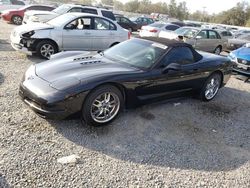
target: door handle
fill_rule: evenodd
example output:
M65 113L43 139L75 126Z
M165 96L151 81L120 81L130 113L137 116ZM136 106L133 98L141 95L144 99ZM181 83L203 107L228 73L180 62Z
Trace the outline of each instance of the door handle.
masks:
M109 35L113 35L112 36L116 34L112 33L109 33Z
M89 32L85 32L86 35L91 35L91 33Z
M147 80L143 80L139 81L136 81L136 84L142 85L143 84L150 84L151 82Z

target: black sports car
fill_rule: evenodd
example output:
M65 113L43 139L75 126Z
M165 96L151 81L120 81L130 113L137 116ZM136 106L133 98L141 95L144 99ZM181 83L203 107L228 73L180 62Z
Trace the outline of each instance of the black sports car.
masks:
M232 69L232 62L227 58L207 53L195 51L191 45L181 42L159 38L135 38L119 44L103 52L92 54L93 53L80 54L77 52L67 52L55 55L51 60L38 64L30 66L25 74L20 86L20 95L26 104L27 104L42 117L55 118L63 118L80 111L84 122L90 125L101 125L110 122L116 117L123 107L132 107L139 104L157 99L173 97L185 92L199 93L202 100L208 101L214 98L220 87L224 86L229 79Z

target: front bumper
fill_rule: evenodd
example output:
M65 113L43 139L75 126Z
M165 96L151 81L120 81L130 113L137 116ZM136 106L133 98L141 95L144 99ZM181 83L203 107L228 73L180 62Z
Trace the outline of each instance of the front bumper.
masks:
M34 76L33 80L28 80L24 81L20 84L19 91L19 95L24 103L30 107L33 111L43 118L50 119L64 119L71 115L76 113L80 111L82 107L83 102L86 95L86 91L77 95L72 96L68 96L66 93L62 92L50 87L48 82L43 80L38 77Z

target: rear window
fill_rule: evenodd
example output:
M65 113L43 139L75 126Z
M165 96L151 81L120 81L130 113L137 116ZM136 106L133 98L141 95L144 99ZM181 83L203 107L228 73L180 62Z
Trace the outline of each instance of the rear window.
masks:
M115 19L113 12L109 11L101 10L103 11L101 11L103 16L108 18L112 20L116 20Z
M164 26L166 24L156 23L152 23L154 24L150 24L150 26L160 28Z
M97 15L98 14L96 9L85 8L83 9L82 10L83 13L88 13Z
M167 30L175 31L177 29L181 27L174 25L168 25L164 28Z

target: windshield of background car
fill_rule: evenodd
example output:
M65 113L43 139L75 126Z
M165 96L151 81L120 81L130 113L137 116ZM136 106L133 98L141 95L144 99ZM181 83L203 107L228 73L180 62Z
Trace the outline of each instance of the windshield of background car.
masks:
M77 18L73 15L69 14L64 14L62 15L61 15L55 18L50 20L47 22L49 25L56 26L60 26L65 23L67 23L74 19L75 18Z
M53 12L54 12L58 14L63 14L67 12L71 7L67 5L62 5L53 10Z
M175 29L175 33L178 35L185 36L191 38L195 36L198 32L199 30L191 28L180 28L176 30Z
M114 61L125 63L130 65L133 66L144 69L151 67L166 51L168 47L162 44L153 42L151 41L136 39L132 39L127 41L126 41L104 51L104 57L111 59Z

